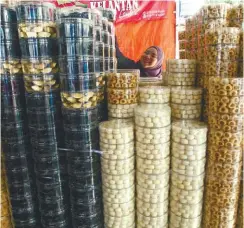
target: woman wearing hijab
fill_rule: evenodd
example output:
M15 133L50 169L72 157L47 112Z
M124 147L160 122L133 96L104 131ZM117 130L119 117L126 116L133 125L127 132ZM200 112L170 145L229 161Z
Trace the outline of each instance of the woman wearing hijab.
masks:
M118 68L121 69L139 69L140 71L140 76L143 77L160 77L162 72L163 54L163 52L160 47L156 46L152 46L147 49L142 55L139 61L135 62L123 56L123 55L118 48L118 46L117 46L116 53L118 61Z

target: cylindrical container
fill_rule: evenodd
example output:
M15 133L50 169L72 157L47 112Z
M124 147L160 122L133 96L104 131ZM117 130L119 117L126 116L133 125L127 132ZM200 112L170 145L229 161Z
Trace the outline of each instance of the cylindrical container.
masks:
M167 61L167 72L174 73L195 73L196 71L196 60L183 59L177 60L173 60L171 59Z
M182 72L184 73L178 72L167 72L168 84L168 85L173 86L195 86L195 83L196 77L195 73L188 73Z
M199 120L201 116L201 104L188 105L184 105L180 104L171 103L172 117L173 119L178 120L182 119L187 120Z
M135 220L135 187L134 183L135 177L134 144L133 124L124 122L119 120L114 120L101 123L99 127L100 133L100 146L102 154L101 164L102 168L103 192L104 213L105 225L109 227L112 224L119 224L124 228L125 224L132 225Z

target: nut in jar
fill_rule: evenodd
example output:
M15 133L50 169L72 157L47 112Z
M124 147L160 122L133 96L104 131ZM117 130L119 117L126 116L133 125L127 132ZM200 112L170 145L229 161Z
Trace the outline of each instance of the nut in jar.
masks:
M33 59L27 60L23 59L21 62L24 75L25 74L54 74L59 72L57 71L59 71L57 62L53 59Z
M61 92L61 99L64 106L64 107L68 108L81 109L87 109L93 107L95 107L97 104L97 95L96 91L87 91L89 92L71 93L65 92Z
M136 104L137 102L138 93L138 89L125 89L127 90L121 89L113 89L109 88L107 92L108 92L108 102L111 104L123 104L121 105L130 104Z
M8 73L13 74L17 74L22 73L22 66L19 59L12 59L14 60L10 60L2 61L0 63L0 74Z
M27 92L50 92L59 88L59 84L57 75L35 75L37 76L31 75L24 75L24 78L25 88Z
M108 87L111 88L125 89L128 88L136 88L138 85L140 72L137 70L117 70L117 72L111 73L108 74Z
M56 38L57 36L57 32L56 25L55 23L50 21L50 22L31 23L20 23L18 27L19 33L19 37L22 38Z

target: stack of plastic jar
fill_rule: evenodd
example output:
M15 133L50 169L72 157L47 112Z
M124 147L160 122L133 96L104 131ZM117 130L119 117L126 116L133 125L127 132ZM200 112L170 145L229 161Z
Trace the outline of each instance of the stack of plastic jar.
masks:
M172 134L171 141L172 139L171 152L171 163L172 171L171 176L170 199L170 228L178 228L182 227L193 228L201 226L203 200L205 169L206 155L207 139L207 127L204 123L195 121L180 121L172 124Z
M24 84L22 74L22 68L20 62L20 51L18 38L16 13L11 9L1 4L1 54L0 58L1 72L1 104L2 136L2 145L5 157L6 172L7 176L10 199L12 206L13 223L16 228L25 227L39 227L39 223L36 212L37 212L34 176L33 177L34 169L30 148L26 118L24 91Z
M168 85L173 86L193 86L195 85L196 71L196 60L185 59L175 60L171 59L167 61L167 69Z
M108 85L107 83L108 89L107 88L108 96L108 114L109 118L128 119L132 119L134 116L134 109L137 105L138 99L138 92L139 74L140 76L139 70L116 70L118 71L108 74Z
M139 90L139 103L142 104L169 104L170 100L170 89L169 87L159 86L149 86L145 87L140 87Z
M237 214L239 195L242 168L243 148L243 125L244 103L244 78L231 78L211 77L209 81L209 97L209 123L208 146L208 152L207 171L205 193L205 206L203 226L205 228L222 227L229 227L234 228L237 220Z
M9 194L7 188L7 184L5 168L3 162L1 162L1 198L0 202L1 216L0 220L1 227L6 228L10 228L14 227L12 225L10 208L9 199Z
M100 133L100 147L102 155L101 163L102 167L103 194L104 212L105 228L135 228L135 185L134 148L134 136L133 123L125 123L120 120L113 120L101 123L99 127Z
M169 188L170 148L171 116L170 107L166 105L162 107L158 107L154 108L147 105L141 105L135 108L136 140L136 178L137 184L136 188L137 202L137 228L160 227L168 227L168 196Z
M100 23L96 19L96 15L89 10L78 7L73 7L60 10L59 29L59 41L60 45L59 54L62 108L65 137L65 144L68 163L68 170L70 193L70 199L73 228L86 227L103 227L102 199L102 195L100 169L100 156L97 152L99 148L98 115L98 103L101 98L101 94L96 91L100 84L100 59L95 55L94 44L95 33L94 26Z
M203 87L204 89L204 119L206 122L208 118L209 94L209 78L212 76L217 77L215 76L226 77L238 77L239 55L240 49L239 45L240 39L240 28L234 28L227 27L221 28L215 27L217 28L207 30L205 34L206 46L206 50L205 67Z
M26 93L26 100L28 116L29 130L31 137L31 141L34 161L39 204L39 208L41 219L41 223L43 227L48 227L52 226L65 227L69 227L68 214L68 199L64 197L67 193L63 184L67 182L67 178L60 173L59 162L58 146L64 146L63 141L63 134L60 97L58 68L57 57L58 51L57 44L56 11L55 5L41 1L17 1L15 8L17 13L19 34L22 56L21 60Z
M243 3L239 3L239 4L232 5L227 11L227 26L230 27L237 27L241 28L242 27L243 19L243 13L244 15L243 8Z
M200 120L201 114L202 93L202 89L200 88L190 88L172 87L171 90L171 99L172 119L175 120L179 119L178 120L182 119L187 120L191 120L195 119L196 120Z

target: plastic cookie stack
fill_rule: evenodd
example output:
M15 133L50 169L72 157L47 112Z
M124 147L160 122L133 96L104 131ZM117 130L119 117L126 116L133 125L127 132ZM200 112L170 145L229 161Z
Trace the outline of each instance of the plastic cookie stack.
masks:
M3 38L0 43L1 47L0 65L1 69L1 101L2 145L4 154L8 184L10 199L12 206L13 224L16 228L23 227L39 227L39 220L37 216L36 198L34 178L33 174L34 170L28 133L28 128L26 120L25 99L24 83L23 79L22 68L20 62L20 52L18 36L16 13L11 9L1 4L1 38ZM2 213L6 212L3 206ZM3 218L1 222L5 222Z
M168 226L168 196L169 186L170 146L171 114L169 106L157 107L153 108L146 105L142 105L135 108L136 138L136 174L137 184L136 188L137 202L137 227L142 228L155 227L155 228Z
M200 120L201 115L202 99L202 90L201 88L185 87L187 88L176 87L172 87L171 90L171 102L172 120Z
M167 60L167 69L168 85L171 86L195 86L196 70L196 60L184 59L176 60L171 59Z
M120 120L114 120L101 123L99 127L100 133L100 146L102 154L101 162L102 168L103 194L104 212L105 228L135 228L135 170L134 163L135 165L134 148L134 134L133 123L125 123Z
M237 214L241 176L243 151L243 125L244 103L244 82L243 78L231 78L211 77L209 84L209 93L210 97L209 104L209 123L208 146L208 156L206 182L205 202L204 221L203 219L204 228L227 227L235 227L237 219Z
M134 109L137 105L138 101L138 87L139 79L140 75L139 70L116 70L118 71L108 74L108 85L107 83L108 89L107 88L108 96L108 112L109 118L125 119L129 120L128 119L132 120L134 116Z
M204 120L207 121L208 117L209 97L209 79L211 76L230 77L238 77L239 56L240 48L239 44L240 40L240 28L234 28L226 27L220 28L216 27L206 31L205 35L206 45L206 50L205 67L203 89L204 87L204 113L203 111L204 116Z
M69 201L67 183L67 176L61 175L60 168L58 147L64 147L64 142L62 122L60 93L59 86L59 71L57 55L58 55L56 17L56 8L54 4L41 1L30 2L22 1L18 1L15 6L18 20L18 27L22 56L21 60L23 72L26 94L26 102L27 108L29 129L33 153L40 214L42 227L59 226L69 227L69 210L68 205Z
M60 19L58 20L59 30L59 41L60 45L59 54L62 108L63 116L65 139L65 146L67 150L68 173L70 192L70 201L73 227L77 228L81 226L87 227L102 226L103 222L102 199L100 156L97 152L99 149L99 138L98 125L100 120L98 117L98 103L104 99L104 94L97 91L100 87L104 87L103 79L100 74L100 56L95 50L95 39L99 39L96 35L95 31L99 33L97 26L101 25L99 15L88 9L84 9L80 7L65 8L60 10Z
M180 121L172 124L172 136L171 138L172 142L171 149L171 163L172 171L171 175L170 198L170 228L193 227L200 227L202 219L203 196L204 190L205 164L206 160L207 132L207 127L204 123L192 121Z
M0 220L1 227L6 228L10 228L14 227L12 225L10 208L9 199L9 194L7 188L7 183L5 170L3 162L1 165L1 197L0 204L1 216Z

